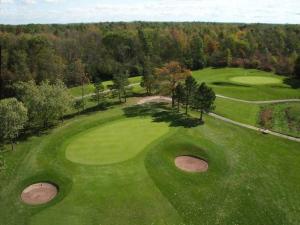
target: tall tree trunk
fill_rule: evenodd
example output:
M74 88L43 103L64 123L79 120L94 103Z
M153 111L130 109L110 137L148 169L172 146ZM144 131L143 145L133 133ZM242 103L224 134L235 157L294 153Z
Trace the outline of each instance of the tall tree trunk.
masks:
M125 104L127 101L127 97L126 93L127 94L125 89L123 95L124 93L124 98Z
M189 95L186 96L186 100L185 104L186 102L185 107L185 113L187 116L188 112L189 99Z
M11 141L11 148L13 152L14 150L14 143L12 139Z
M122 102L121 97L121 91L119 89L118 94L119 98L119 102Z
M0 99L4 97L4 89L3 91L4 87L4 83L2 73L2 47L0 43Z
M85 108L84 101L84 77L82 77L81 86L82 91L81 89L82 95L82 104L83 112Z
M203 118L203 112L204 111L200 110L200 122L202 122Z
M174 108L175 104L175 92L176 91L172 90L172 108Z

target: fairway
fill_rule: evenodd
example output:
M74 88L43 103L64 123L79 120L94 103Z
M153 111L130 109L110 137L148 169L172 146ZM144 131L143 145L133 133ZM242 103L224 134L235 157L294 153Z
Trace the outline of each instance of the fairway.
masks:
M185 128L179 125L172 126L168 121L156 121L151 115L152 108L142 105L135 109L143 114L124 115L124 109L120 107L79 117L71 120L61 127L55 129L49 134L31 138L18 146L18 151L7 157L8 167L13 172L0 174L1 180L9 183L0 187L0 198L5 200L0 202L1 224L10 225L24 224L29 225L78 225L87 224L96 225L100 224L113 225L118 224L131 225L135 224L144 225L154 224L159 225L188 225L211 224L232 224L237 223L247 225L249 221L256 221L256 224L267 225L282 225L288 220L296 224L300 223L300 219L298 215L300 196L296 190L300 187L300 160L299 143L264 135L205 116L205 124L192 128ZM20 201L20 194L29 184L45 181L57 184L59 193L53 200L41 206L32 207ZM184 166L190 159L179 162L185 168L179 169L175 164L178 156L192 156L203 161L201 165L193 159L192 165ZM13 169L13 162L18 162L19 166ZM202 173L187 172L192 169ZM264 212L268 207L268 217ZM12 220L10 215L15 215Z
M244 84L256 85L273 84L281 84L282 82L282 80L275 78L270 77L252 76L236 76L238 77L234 77L230 78L230 82L231 81Z
M141 119L132 118L134 119L119 120L112 123L108 123L107 125L97 127L87 131L72 138L66 150L66 158L74 162L79 163L93 165L98 165L109 164L124 161L136 156L140 152L150 143L159 137L168 132L169 128L165 124L151 123L151 118Z
M195 71L193 71L193 75L198 82L204 82L213 88L216 93L225 96L247 100L266 100L289 99L295 99L300 98L299 88L293 87L289 84L288 79L282 76L277 75L271 72L267 72L253 69L233 68L222 68L218 69L212 68L206 68L206 69Z

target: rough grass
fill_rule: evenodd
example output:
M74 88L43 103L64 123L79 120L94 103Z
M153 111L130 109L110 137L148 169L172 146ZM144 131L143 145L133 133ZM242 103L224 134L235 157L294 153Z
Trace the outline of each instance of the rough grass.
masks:
M273 104L267 105L261 108L261 111L269 111L272 113L272 117L270 121L270 129L271 129L280 133L282 133L297 137L300 137L300 103L285 103L281 104Z
M141 117L137 114L127 112L126 117L119 106L107 111L80 116L68 121L63 125L39 137L33 137L17 145L17 151L4 153L8 169L0 173L0 225L80 225L84 224L95 225L103 224L142 225L156 224L161 225L180 225L233 224L248 225L253 221L258 225L266 225L299 224L300 196L300 144L271 136L267 136L205 116L205 124L192 128L185 128L179 124L171 127L174 114L164 114L163 120L157 120L155 115L145 114ZM98 128L120 123L127 120L129 124L143 120L144 133L146 129L155 130L158 126L169 131L158 135L134 157L118 163L103 165L83 165L72 162L65 158L65 148L69 140ZM18 197L22 189L27 184L41 180L52 181L58 184L60 188L59 198L43 206L33 207L24 205ZM178 169L174 164L174 158L178 155L195 155L207 160L209 164L209 172L200 174L189 174ZM136 132L128 127L128 137ZM122 141L115 145L122 149ZM115 134L118 135L119 130L115 128Z

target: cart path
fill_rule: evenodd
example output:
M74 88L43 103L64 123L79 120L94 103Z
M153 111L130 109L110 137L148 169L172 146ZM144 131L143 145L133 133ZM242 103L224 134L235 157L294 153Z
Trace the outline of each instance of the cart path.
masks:
M293 141L300 142L300 138L298 138L286 135L272 131L268 130L264 130L260 128L250 125L238 122L227 118L216 114L214 113L209 113L208 115L215 118L223 121L229 123L245 128L268 134L275 136ZM173 100L169 97L161 96L149 96L151 97L147 97L143 98L136 103L139 104L143 104L148 102L169 101L169 102Z
M216 94L217 97L226 99L230 100L235 101L246 103L255 104L267 104L276 103L293 102L300 102L300 99L288 99L272 100L258 101L254 101L246 100L235 98L229 97L222 95Z

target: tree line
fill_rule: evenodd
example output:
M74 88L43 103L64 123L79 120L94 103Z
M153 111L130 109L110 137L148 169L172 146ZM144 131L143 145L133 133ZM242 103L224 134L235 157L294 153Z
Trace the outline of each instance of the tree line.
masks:
M110 23L55 25L0 25L0 98L15 96L13 84L18 81L28 81L33 80L39 84L47 79L52 84L58 79L62 80L69 87L79 85L83 82L113 79L114 75L124 71L128 71L128 76L139 75L150 72L151 68L161 67L166 63L172 61L178 61L188 69L195 70L210 66L219 67L231 66L236 67L254 68L288 75L299 74L300 62L300 25L228 24L198 23L152 23L137 22L133 23ZM147 84L149 80L144 80L145 87L153 88ZM87 79L82 80L82 73L86 74Z
M47 128L55 122L59 120L63 121L64 116L71 111L72 107L78 110L78 112L85 110L86 98L83 93L81 98L75 100L71 95L62 80L56 80L53 84L46 80L38 84L32 80L27 82L21 81L12 85L17 97L7 98L0 100L0 122L1 126L0 135L0 143L10 142L13 150L14 146L14 142L22 131L30 130L35 132ZM184 106L186 115L189 107L200 112L200 121L202 122L202 114L214 110L215 92L204 83L198 84L196 80L191 76L191 71L187 69L177 61L172 61L158 68L150 68L147 73L144 73L141 84L145 89L148 95L157 94L171 96L172 100L172 108L177 107L177 111L180 111L180 107ZM130 89L128 77L129 77L128 71L123 70L114 75L112 85L109 86L109 90L105 91L101 80L94 82L94 94L90 96L93 101L96 101L97 106L101 106L106 101L109 93L112 97L116 97L120 103L126 102L128 95L128 90Z
M63 120L64 116L71 110L73 99L65 85L61 80L57 80L54 84L50 84L49 81L44 81L37 85L34 81L24 82L19 82L13 85L16 93L16 98L7 98L0 100L0 122L1 126L0 135L0 143L10 142L13 150L14 142L19 135L21 131L30 130L35 132L47 128L59 119Z

